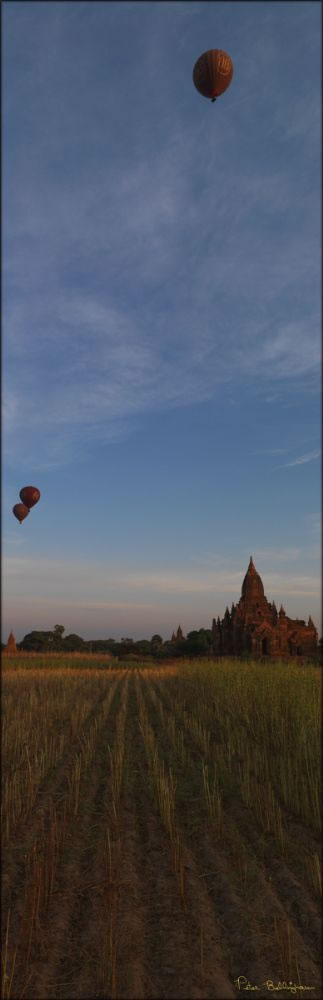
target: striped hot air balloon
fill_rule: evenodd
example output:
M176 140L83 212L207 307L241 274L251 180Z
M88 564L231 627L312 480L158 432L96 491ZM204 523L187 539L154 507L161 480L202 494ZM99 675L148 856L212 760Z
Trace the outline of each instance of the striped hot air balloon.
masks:
M229 55L224 51L220 49L212 49L207 51L200 56L195 64L193 71L193 81L196 88L201 95L209 99L213 102L228 88L232 80L233 74L233 64Z

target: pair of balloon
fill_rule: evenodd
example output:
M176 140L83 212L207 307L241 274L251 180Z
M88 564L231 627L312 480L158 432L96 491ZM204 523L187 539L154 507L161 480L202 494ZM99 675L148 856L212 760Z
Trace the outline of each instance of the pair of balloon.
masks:
M26 518L29 513L31 508L40 500L40 492L38 488L30 486L22 488L19 495L22 502L16 504L13 508L13 513L20 523Z

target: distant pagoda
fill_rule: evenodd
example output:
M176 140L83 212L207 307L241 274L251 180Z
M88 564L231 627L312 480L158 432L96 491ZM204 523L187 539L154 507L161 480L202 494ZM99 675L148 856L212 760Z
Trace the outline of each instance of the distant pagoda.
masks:
M184 638L182 629L180 625L179 625L176 634L174 631L172 634L171 641L174 642L180 641Z
M17 652L16 641L14 635L12 631L10 631L10 632L5 650L6 653L15 653Z

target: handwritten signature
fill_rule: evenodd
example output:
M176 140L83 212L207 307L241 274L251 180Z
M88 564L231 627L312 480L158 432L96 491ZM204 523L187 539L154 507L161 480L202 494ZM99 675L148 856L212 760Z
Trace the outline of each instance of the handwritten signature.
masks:
M267 980L259 986L251 984L246 976L239 976L234 982L237 986L239 991L244 990L257 991L266 986L268 991L280 991L284 990L295 994L299 991L309 991L315 989L315 987L306 985L296 984L291 981L288 982L284 981L280 981L276 984L270 979Z

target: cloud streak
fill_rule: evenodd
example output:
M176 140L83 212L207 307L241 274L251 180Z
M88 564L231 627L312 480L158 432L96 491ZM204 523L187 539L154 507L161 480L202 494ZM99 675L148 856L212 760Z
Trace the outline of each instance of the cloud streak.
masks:
M177 102L173 102L169 70L166 54L177 41L179 18L187 24L200 12L195 5L157 5L150 12L139 5L136 15L142 17L139 64L129 63L132 103L127 102L112 51L106 82L106 55L98 27L108 19L113 39L118 10L113 11L111 23L102 5L80 7L78 38L74 40L75 18L67 7L29 18L22 12L18 50L22 59L19 79L6 84L4 199L4 348L7 387L5 427L13 460L46 463L45 452L55 450L57 463L71 461L83 447L85 435L112 440L131 434L132 422L144 414L214 399L222 385L249 384L252 379L281 382L314 377L319 363L320 319L318 312L320 240L316 194L293 167L298 109L291 95L282 108L273 108L272 127L278 136L288 117L293 132L283 138L292 158L271 164L267 157L240 156L237 185L236 148L250 129L248 104L243 104L235 122L233 98L232 116L217 112L217 142L203 115L204 106L192 89L189 113L186 95L186 59L192 60L184 45ZM269 38L262 47L250 22L255 43L252 73L258 78L260 66L271 59ZM53 43L48 63L43 44L35 44L23 60L25 30L43 42L50 23ZM297 141L307 149L308 130L315 146L319 131L315 115L307 119L306 134L297 130ZM24 104L27 118L9 144L11 115ZM95 40L96 64L83 30L86 18L91 39ZM239 66L240 88L250 87L250 81ZM27 421L34 439L20 434ZM67 431L63 449L60 445L62 425ZM262 100L273 102L268 86ZM151 83L147 93L142 87L143 78ZM158 54L152 42L159 35Z
M321 456L321 449L314 449L313 451L306 453L306 454L291 461L280 467L288 468L296 466L306 464L317 459Z
M285 378L287 374L299 377L314 370L317 363L317 351L314 337L311 356L308 343L304 348L304 330L300 323L282 329L271 345L259 335L248 339L247 351L229 339L222 343L215 324L212 330L210 321L179 305L164 338L163 331L166 321L156 316L155 330L151 336L150 320L112 303L83 294L71 299L61 296L59 304L49 299L50 319L45 315L40 325L46 329L45 341L31 345L30 356L24 345L23 314L12 319L11 338L15 353L19 343L24 363L23 368L15 357L9 363L9 384L4 391L5 427L15 454L25 452L25 444L19 445L19 433L27 426L34 432L27 448L34 448L34 456L27 452L26 459L34 461L40 452L39 439L46 432L48 453L58 439L59 460L69 460L82 434L82 449L88 436L98 435L111 442L131 432L131 421L136 417L168 407L184 406L214 398L221 385L260 375L265 379ZM37 370L33 365L33 350L37 350ZM64 448L59 429L64 425ZM171 332L174 340L169 350L168 345ZM48 368L52 356L53 364Z
M55 620L60 620L65 624L67 632L74 631L86 638L131 635L135 638L149 637L158 630L166 639L180 622L185 631L201 627L211 627L212 618L224 614L225 606L239 600L244 572L243 568L217 570L177 567L133 570L129 567L106 566L70 561L12 557L4 558L4 573L6 580L6 595L3 605L3 632L16 629L18 638L33 628L52 628ZM284 568L283 573L266 571L263 581L267 598L279 604L282 600L289 616L302 618L311 613L316 624L320 628L320 579L315 573L289 572ZM15 592L19 580L19 595Z
M222 5L221 34L235 65L232 87L214 107L199 96L192 83L192 66L213 32L213 7L205 3L19 4L4 8L3 145L3 374L5 487L4 524L8 531L7 549L24 561L6 564L9 614L20 607L22 623L52 627L52 602L59 621L67 607L72 629L93 634L171 632L179 620L185 629L205 624L238 597L251 548L270 599L283 600L290 615L319 612L314 522L304 520L304 511L318 511L314 462L318 443L321 308L319 8L314 4ZM44 502L14 541L12 507L22 482L38 482ZM272 474L277 462L300 467L297 494L293 475ZM306 74L298 72L306 49Z
M95 601L103 599L103 592L108 601L114 598L107 596L111 589L114 594L121 592L132 595L139 590L145 590L149 593L170 594L175 593L179 595L217 593L231 594L236 598L241 596L241 587L245 571L241 567L236 569L220 568L208 569L204 567L170 567L166 569L121 569L117 566L102 566L95 564L58 560L12 556L6 556L4 562L4 571L9 584L16 579L29 581L29 590L37 592L45 588L48 594L59 585L63 598L70 600L71 589L77 594L73 602L83 601L83 591L88 589L88 577L92 580L92 593L97 594ZM286 594L318 594L320 586L319 577L293 573L290 577L285 572L279 574L266 571L265 589L276 587ZM254 555L263 558L277 560L277 550L256 550ZM286 549L284 558L295 560L300 552L295 549ZM89 595L89 603L93 604L93 597Z

